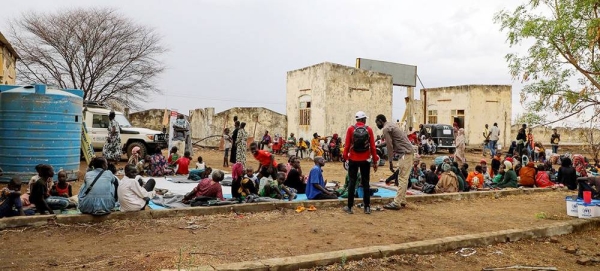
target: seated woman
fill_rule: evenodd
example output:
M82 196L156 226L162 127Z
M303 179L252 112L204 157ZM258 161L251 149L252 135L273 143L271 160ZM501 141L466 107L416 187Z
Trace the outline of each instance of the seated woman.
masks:
M535 166L533 162L530 162L520 169L519 174L518 186L530 187L534 187L536 179L536 170Z
M545 166L543 164L539 164L537 167L537 172L535 180L535 186L541 188L552 187L556 185L554 182L550 181L550 178Z
M572 166L572 162L570 158L563 158L561 162L561 167L559 168L556 182L560 184L564 184L568 189L573 190L577 189L577 176L576 169Z
M458 178L455 173L451 169L453 168L447 163L442 163L441 166L443 172L440 177L440 179L437 184L435 189L435 193L450 193L459 192L459 183Z
M79 203L78 207L81 213L96 215L105 215L110 213L115 207L117 200L116 188L119 184L115 184L115 177L112 172L107 170L108 167L106 159L102 157L95 157L91 163L93 169L85 174L84 181L78 194Z
M188 204L194 199L198 197L203 197L216 198L224 201L224 199L222 192L222 187L220 183L224 178L224 173L219 170L215 170L212 174L211 178L206 178L202 179L194 189L187 194L185 196L182 200L183 203Z
M120 211L126 212L144 210L148 203L156 194L154 191L155 181L154 179L149 179L144 186L140 185L141 179L135 166L129 164L125 166L125 176L119 181L119 185L117 189L118 200L120 204Z
M516 188L518 187L517 178L517 176L515 172L512 168L512 163L508 161L504 161L504 165L505 171L503 179L498 183L494 186L497 188L510 188L508 187Z
M168 169L168 165L167 161L163 155L162 154L161 150L158 146L155 151L155 154L150 157L149 164L149 175L151 176L158 177L163 176L168 174L172 174L172 170Z

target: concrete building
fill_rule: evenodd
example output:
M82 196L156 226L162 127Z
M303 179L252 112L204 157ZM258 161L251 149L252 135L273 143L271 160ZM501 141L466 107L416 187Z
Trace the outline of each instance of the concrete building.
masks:
M20 58L16 52L4 36L0 32L0 84L16 85L16 61Z
M491 127L493 123L498 123L501 132L499 143L504 147L512 141L511 130L512 98L512 85L465 85L445 87L421 89L420 95L421 99L414 102L413 106L413 112L421 111L423 113L414 113L415 116L423 117L417 120L418 123L435 123L452 125L456 121L460 127L464 128L468 146L481 145L484 139L483 134L484 125L487 124ZM418 124L415 123L414 129L418 129Z
M346 129L355 122L354 116L357 111L364 111L369 117L366 124L375 127L375 118L377 114L383 114L387 116L389 121L393 121L392 116L392 76L385 74L364 70L332 63L325 62L319 64L292 71L287 72L286 92L287 96L286 108L288 133L295 133L297 137L301 137L310 140L315 132L323 136L330 136L335 133L345 138Z

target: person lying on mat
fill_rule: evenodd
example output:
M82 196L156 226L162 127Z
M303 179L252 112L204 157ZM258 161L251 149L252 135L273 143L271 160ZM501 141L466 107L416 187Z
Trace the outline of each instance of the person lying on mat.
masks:
M222 193L222 188L220 182L224 179L224 175L223 171L219 170L214 170L212 173L212 178L205 178L200 181L197 186L182 199L182 203L189 204L194 198L202 196L207 197L217 198L221 200L225 200Z
M154 190L155 184L156 183L154 179L149 179L142 187L142 177L138 175L138 171L135 165L129 164L125 166L125 176L119 181L119 185L117 189L118 200L120 204L120 211L126 212L144 210L148 203L156 194Z

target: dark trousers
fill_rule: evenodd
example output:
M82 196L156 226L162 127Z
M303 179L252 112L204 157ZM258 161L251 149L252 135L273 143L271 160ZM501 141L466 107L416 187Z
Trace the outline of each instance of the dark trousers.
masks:
M393 180L396 186L398 186L398 178L399 170L395 170L393 174L388 177L385 182L387 183L385 184L388 184L392 182Z
M558 145L552 145L552 153L557 154L558 152Z
M351 208L354 206L354 201L358 171L360 170L361 176L361 184L363 188L363 201L365 207L370 207L370 195L369 191L370 185L369 186L370 178L370 162L366 161L354 161L350 160L349 163L348 173L349 175L348 200L348 207Z
M323 200L332 199L336 199L338 198L337 195L328 195L322 192L317 195L311 200Z

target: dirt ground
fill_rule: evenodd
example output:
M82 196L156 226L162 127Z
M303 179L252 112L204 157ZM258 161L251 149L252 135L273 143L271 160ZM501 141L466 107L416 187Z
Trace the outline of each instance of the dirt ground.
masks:
M129 221L108 221L98 224L82 224L13 229L0 231L2 248L11 246L0 255L3 270L72 270L76 269L105 270L157 270L163 268L184 268L207 264L213 264L315 253L351 248L399 243L466 234L551 224L557 221L574 219L566 216L564 197L573 192L561 191L536 194L427 204L409 204L409 208L399 212L391 211L378 211L369 216L359 212L349 216L338 209L328 209L298 213L288 210L238 215L234 213L225 215ZM562 258L564 253L549 250L539 257L513 255L508 259L516 262L533 263L541 261L548 257ZM452 263L456 270L471 269L472 263L466 259L461 262ZM448 264L452 262L450 253L440 259L449 259L438 264Z
M600 228L590 230L569 235L533 240L525 240L509 243L505 243L483 247L474 248L475 254L468 256L473 250L464 250L462 254L459 250L429 255L418 255L414 254L400 255L379 259L367 259L328 266L313 268L312 271L332 271L343 270L348 271L379 270L383 271L396 270L481 270L485 268L495 268L519 265L528 266L555 267L559 270L600 270ZM576 250L567 249L568 247L577 248Z

